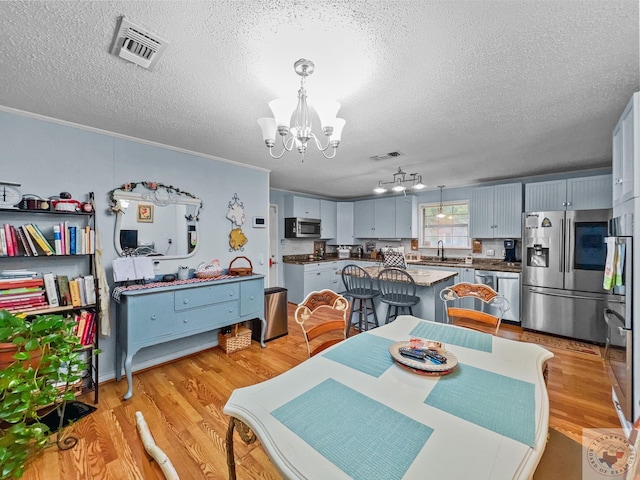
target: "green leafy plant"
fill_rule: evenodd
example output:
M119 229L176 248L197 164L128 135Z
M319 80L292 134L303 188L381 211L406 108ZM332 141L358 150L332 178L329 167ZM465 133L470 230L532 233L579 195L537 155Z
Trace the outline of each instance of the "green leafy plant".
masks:
M0 310L0 346L15 348L10 363L0 370L0 479L21 477L29 457L48 445L53 445L50 429L40 421L42 415L56 409L60 419L55 445L63 449L72 448L77 442L76 437L64 436L62 423L66 403L75 399L74 388L82 378L82 371L87 367L81 352L82 344L74 332L76 320L60 315L39 315L31 317L11 314L5 310Z

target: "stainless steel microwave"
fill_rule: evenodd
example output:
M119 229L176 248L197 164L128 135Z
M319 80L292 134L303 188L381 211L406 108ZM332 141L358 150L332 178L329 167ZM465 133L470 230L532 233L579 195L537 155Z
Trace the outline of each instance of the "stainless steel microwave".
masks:
M296 217L292 218L285 218L285 238L320 238L321 234L321 223L319 219L300 218Z

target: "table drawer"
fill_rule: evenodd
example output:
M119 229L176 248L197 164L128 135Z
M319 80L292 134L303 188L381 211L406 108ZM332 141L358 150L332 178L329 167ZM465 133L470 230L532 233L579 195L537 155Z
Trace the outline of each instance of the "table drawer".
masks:
M175 291L175 311L180 311L228 301L238 299L239 295L240 283L231 283L213 286L195 288L183 289Z
M176 331L181 335L187 332L212 330L216 328L234 323L240 317L239 300L228 301L201 308L186 310L175 314Z

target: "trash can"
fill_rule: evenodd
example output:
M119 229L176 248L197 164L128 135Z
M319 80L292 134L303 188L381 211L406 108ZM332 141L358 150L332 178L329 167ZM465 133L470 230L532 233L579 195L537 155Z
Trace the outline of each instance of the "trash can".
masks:
M265 289L264 316L266 323L266 328L264 338L265 341L272 340L288 334L287 289L282 287L273 287ZM253 320L252 337L255 340L260 341L262 322L258 319Z

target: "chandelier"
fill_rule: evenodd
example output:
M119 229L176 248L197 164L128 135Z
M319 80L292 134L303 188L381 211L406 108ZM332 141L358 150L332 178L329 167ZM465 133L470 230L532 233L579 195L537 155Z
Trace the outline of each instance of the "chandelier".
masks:
M308 141L313 139L317 148L321 151L324 157L328 159L334 158L341 139L341 134L346 121L336 116L341 104L337 102L328 102L322 105L313 105L313 109L319 117L324 135L329 137L326 146L322 146L316 135L311 131L312 125L306 91L304 87L306 78L314 72L314 64L311 60L301 59L294 63L295 72L302 77L298 97L297 105L294 111L294 105L285 99L279 99L269 102L269 106L275 118L261 118L257 120L262 130L263 138L272 158L280 159L286 151L291 151L295 145L303 161ZM275 145L276 130L281 137L284 150L278 155L274 155L272 149ZM331 156L324 153L330 146L333 150Z
M379 181L378 186L373 191L378 194L386 193L389 190L383 186L386 185L392 185L391 190L395 192L403 192L407 189L407 184L411 184L408 187L415 190L420 190L426 188L426 186L422 181L422 176L416 173L408 174L410 178L406 178L407 174L399 167L397 172L393 174L393 180L387 182Z

